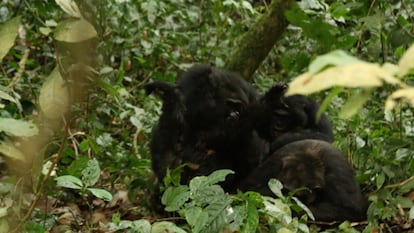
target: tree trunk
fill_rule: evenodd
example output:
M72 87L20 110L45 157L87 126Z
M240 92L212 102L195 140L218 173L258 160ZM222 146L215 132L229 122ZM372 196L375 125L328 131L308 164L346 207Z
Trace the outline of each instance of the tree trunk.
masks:
M294 1L292 0L273 0L269 6L268 12L261 17L256 24L251 27L239 40L239 45L231 56L227 59L225 68L239 73L241 75L246 79L251 79L252 75L265 58L276 42L280 39L288 24L287 20L285 17L284 13Z

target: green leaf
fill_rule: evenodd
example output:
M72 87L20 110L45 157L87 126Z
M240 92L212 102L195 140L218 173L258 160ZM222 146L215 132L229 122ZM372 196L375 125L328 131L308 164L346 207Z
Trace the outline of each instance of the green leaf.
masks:
M402 77L409 73L414 67L414 65L412 61L414 60L414 44L410 46L410 47L404 54L399 61L398 66L399 64L399 76Z
M55 0L57 4L61 7L61 9L71 16L76 18L80 18L82 17L79 9L75 1L71 0Z
M88 40L93 38L97 36L97 33L94 27L87 21L83 19L73 20L75 19L70 19L63 21L56 27L54 37L56 40L71 43L76 43Z
M58 119L62 117L68 110L69 106L69 93L65 82L61 76L58 67L55 67L41 88L39 98L39 104L42 111L47 118L54 119Z
M315 220L315 218L313 214L307 206L301 202L298 198L294 197L291 197L301 209L305 211L306 213L310 218L310 219Z
M104 200L105 201L111 201L112 199L112 194L109 192L105 190L96 188L87 188L87 190L88 190L95 196L99 198Z
M345 119L349 119L349 118L357 113L369 99L371 95L371 90L369 89L365 89L363 90L357 91L353 93L342 108L339 114L339 117Z
M83 187L83 183L82 182L79 178L69 175L63 175L65 176L60 176L55 178L56 181L58 186L63 187L75 189L80 189Z
M309 66L309 73L311 74L315 74L330 66L338 66L350 64L355 63L361 61L355 57L352 56L341 50L335 50L331 52L324 55L318 56Z
M178 210L189 200L190 194L188 186L182 185L181 186L175 187L168 187L166 191L164 193L161 200L162 204L166 205L165 211L176 211Z
M100 169L98 161L95 159L93 159L88 161L88 165L82 172L82 179L86 187L89 187L94 185L99 179L101 170Z
M165 232L172 233L185 233L187 232L173 224L175 223L169 222L164 221L162 222L157 222L152 225L151 233L167 233Z
M281 182L279 180L275 179L270 179L268 183L268 185L271 190L275 195L276 193L276 196L280 198L284 198L284 194L283 196L282 191L283 186Z
M409 219L414 220L414 206L410 208L409 215Z
M8 52L13 45L18 32L18 29L21 21L21 17L19 16L8 21L2 25L0 27L0 42L1 40L0 47L0 60L4 59L3 58Z
M14 98L5 92L1 90L0 91L0 99L4 99L14 103L16 103L18 102L14 99L16 98Z
M5 233L9 232L10 228L10 227L7 220L5 219L0 219L0 233Z
M7 216L8 211L7 213L9 207L1 207L0 210L0 218L2 218L6 216Z
M223 169L215 171L208 176L202 176L196 177L191 180L189 185L190 189L192 192L196 192L196 191L212 185L225 180L225 177L230 174L234 174L235 173L231 170L227 169Z
M376 185L378 189L382 187L385 181L385 177L386 178L384 173L382 171L376 178Z
M244 233L256 232L259 222L259 214L257 208L257 206L252 201L248 200L247 203L247 216L245 222L242 227L241 232Z
M36 125L32 123L21 120L18 120L10 118L0 118L0 131L6 132L8 134L13 136L22 137L30 137L38 134L38 129Z
M197 233L201 231L205 226L208 220L208 216L207 212L203 211L202 208L198 207L192 207L185 209L185 217L188 223L193 229L192 229L194 233Z

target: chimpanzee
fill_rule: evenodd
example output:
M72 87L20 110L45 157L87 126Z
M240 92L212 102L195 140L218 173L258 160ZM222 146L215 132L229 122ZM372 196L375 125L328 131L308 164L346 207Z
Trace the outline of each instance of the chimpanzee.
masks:
M153 93L161 97L163 102L162 109L162 113L157 124L155 126L152 132L152 139L150 145L150 150L152 155L152 167L160 181L165 176L166 168L170 166L173 167L180 165L182 162L179 154L182 152L182 135L185 124L184 115L186 111L186 108L184 104L184 97L180 90L175 85L163 82L156 81L145 85L145 90L147 95Z
M253 118L259 135L268 141L272 143L271 152L282 146L294 141L305 139L317 139L329 142L333 142L334 136L331 126L326 114L322 114L319 120L316 115L319 109L319 105L307 96L301 95L284 96L287 86L283 84L277 84L269 89L254 105L254 114Z
M207 175L217 169L226 168L233 170L237 173L222 185L227 191L236 190L234 184L245 177L248 173L258 165L260 156L267 152L267 142L259 138L253 127L249 112L249 105L258 99L255 89L238 75L228 71L221 70L205 65L194 65L173 85L159 82L146 85L147 93L157 90L161 91L163 103L163 112L157 125L154 129L150 147L154 171L160 180L164 177L167 167L174 167L185 162L189 165L183 170L182 181L187 182L196 175Z
M285 192L290 192L302 187L307 188L295 194L301 201L309 207L316 220L321 221L340 221L344 220L357 221L364 220L366 217L367 201L362 194L360 189L354 178L354 173L352 167L350 166L341 152L329 143L321 140L308 139L292 142L281 147L268 157L264 162L251 172L245 180L239 184L239 188L244 191L252 190L268 196L274 195L268 187L268 181L272 178L276 178L280 180L284 186Z

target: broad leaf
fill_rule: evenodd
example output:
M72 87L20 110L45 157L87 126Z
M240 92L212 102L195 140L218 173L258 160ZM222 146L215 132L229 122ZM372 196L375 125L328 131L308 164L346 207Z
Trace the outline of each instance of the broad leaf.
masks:
M414 43L404 54L399 61L399 65L398 63L400 69L399 72L399 76L401 77L409 73L410 70L414 68L414 62L413 64L414 58Z
M0 131L2 131L8 134L13 136L24 137L30 137L38 134L38 129L36 125L32 123L21 120L18 120L10 118L0 118Z
M337 86L353 88L359 87L364 88L381 86L384 82L392 84L400 84L401 82L390 74L389 72L378 65L366 62L359 62L341 66L329 68L315 75L309 73L305 73L297 77L289 84L289 88L286 94L288 95L299 94L309 94L321 91L333 87Z
M348 54L341 50L336 50L327 54L319 56L309 65L309 73L311 74L315 74L330 66L338 66L356 63L360 61L360 60Z
M349 118L355 114L361 109L365 102L369 100L371 92L368 90L363 90L358 92L354 92L351 97L350 97L342 108L339 114L339 117L344 119L348 119Z
M410 87L405 87L407 88L400 89L396 91L389 96L388 97L386 101L385 108L386 110L390 110L394 108L396 104L402 101L406 101L410 103L413 107L414 105L414 88Z
M170 222L165 221L161 222L157 222L152 225L151 233L167 233L165 232L172 233L185 233L187 232L174 224L175 223Z
M94 185L99 180L100 174L100 169L98 161L95 159L93 159L88 161L88 165L82 172L82 179L86 187L88 187Z
M276 196L280 198L284 198L283 193L282 195L282 190L283 186L281 182L279 180L275 179L270 179L268 183L268 185L271 190L275 195L276 193Z
M1 40L0 47L0 60L4 59L3 58L8 52L13 45L18 32L18 29L21 21L21 17L19 16L8 21L2 25L0 27L0 42Z
M7 142L1 142L0 145L0 153L12 159L23 161L27 160L26 159L25 155L11 143Z
M95 196L99 198L104 200L105 201L111 201L112 199L112 194L109 192L103 189L93 188L87 188L87 190L88 190Z
M182 186L175 187L171 187L167 188L162 197L162 204L166 205L165 211L176 211L180 209L189 199L190 195L189 188L184 185L180 185Z
M80 18L82 17L79 9L75 1L71 0L55 0L56 2L62 9L64 11L71 16L76 18Z
M93 38L97 36L97 33L94 27L90 23L83 19L73 20L75 19L70 19L63 21L56 27L54 37L56 40L71 43L76 43L88 40Z
M62 117L68 110L69 106L69 97L68 90L66 84L62 78L57 67L56 67L49 76L46 81L43 85L40 91L39 100L39 104L41 109L45 116L51 119L58 119Z
M78 178L70 175L63 175L65 176L60 176L55 178L56 182L57 180L57 185L63 187L75 189L81 189L83 185L82 181Z
M208 220L208 216L207 212L203 211L202 208L198 207L191 207L186 209L185 210L185 217L189 225L193 228L193 232L196 233L200 232L203 228L204 229L206 224Z

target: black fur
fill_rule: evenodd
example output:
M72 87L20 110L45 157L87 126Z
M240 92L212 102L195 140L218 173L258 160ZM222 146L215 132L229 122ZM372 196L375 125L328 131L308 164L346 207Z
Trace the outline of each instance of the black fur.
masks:
M150 147L153 161L153 168L159 179L163 179L167 167L174 167L185 162L190 165L184 169L182 176L183 182L187 182L196 175L207 175L217 169L226 168L233 170L237 173L223 184L225 189L230 191L235 189L234 184L245 177L248 173L258 165L259 159L267 150L267 145L265 141L260 139L253 129L253 125L249 113L249 105L257 100L257 95L253 87L238 75L234 73L213 68L207 65L195 65L188 70L178 81L176 85L161 83L151 83L146 86L149 94L154 86L162 90L163 112L157 125L154 129Z
M239 186L242 191L252 190L268 196L274 195L268 187L268 180L271 178L277 178L282 182L286 191L293 191L298 188L305 187L309 190L303 190L297 194L300 200L310 208L316 220L323 221L340 221L344 220L357 221L366 219L366 215L367 201L363 196L359 187L354 179L354 171L340 151L327 142L319 140L302 140L287 144L276 151L265 161L252 172Z
M152 134L152 138L150 144L150 149L152 156L152 169L160 180L165 176L167 166L168 167L176 167L182 163L181 155L183 146L182 143L183 131L186 126L184 115L186 111L186 108L184 104L184 97L180 90L174 85L162 82L154 82L146 85L145 90L147 95L153 93L161 97L162 101L163 101L162 112L158 122L153 129Z
M277 84L266 92L254 106L254 120L256 123L256 128L260 136L272 143L272 151L291 142L306 139L317 139L329 142L333 142L334 136L331 126L326 114L322 114L319 120L316 115L319 109L319 105L307 96L301 95L284 96L287 87L282 84Z

